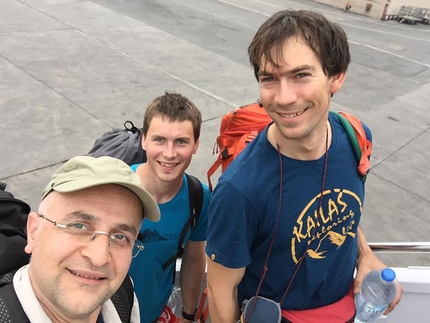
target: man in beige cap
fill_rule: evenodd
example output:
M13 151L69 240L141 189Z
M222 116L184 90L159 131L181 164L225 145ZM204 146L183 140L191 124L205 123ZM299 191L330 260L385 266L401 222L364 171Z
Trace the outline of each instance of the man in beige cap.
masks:
M160 216L158 205L151 196L143 187L138 176L122 161L109 157L96 158L85 156L79 156L71 159L56 171L43 192L38 212L31 212L27 222L28 239L25 251L32 254L30 264L19 269L13 279L13 289L25 314L30 322L89 322L120 323L121 319L110 298L118 290L125 278L132 259L142 248L141 243L136 240L143 218L158 222ZM135 299L131 317L131 322L139 322L139 309ZM7 320L6 314L12 317L19 311L14 309L8 313L0 313L0 321Z

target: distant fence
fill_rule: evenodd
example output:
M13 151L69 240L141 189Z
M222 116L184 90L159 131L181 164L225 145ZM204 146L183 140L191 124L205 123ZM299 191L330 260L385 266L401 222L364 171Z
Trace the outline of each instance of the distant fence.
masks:
M430 242L381 242L377 243L367 243L374 252L379 252L388 253L392 252L397 253L425 253L430 252Z

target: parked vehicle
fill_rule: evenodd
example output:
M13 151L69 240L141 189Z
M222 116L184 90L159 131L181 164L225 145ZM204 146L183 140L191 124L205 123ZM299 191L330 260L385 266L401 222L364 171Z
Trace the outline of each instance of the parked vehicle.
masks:
M430 20L430 9L422 8L420 14L421 20L422 18L421 23L425 24L429 24Z
M415 24L419 22L421 23L428 24L430 19L430 9L416 7L410 6L401 6L398 15L398 19L399 23L402 23Z

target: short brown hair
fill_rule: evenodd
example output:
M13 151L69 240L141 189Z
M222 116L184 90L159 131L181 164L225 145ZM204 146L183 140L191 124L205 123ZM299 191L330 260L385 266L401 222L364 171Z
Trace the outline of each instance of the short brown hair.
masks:
M170 121L181 121L190 120L193 126L194 140L196 141L199 139L202 121L201 113L193 103L188 98L176 93L171 93L166 91L165 94L154 99L147 108L144 116L143 125L143 133L146 138L150 123L154 116L161 116L162 118L166 117Z
M258 73L261 67L260 65L263 58L269 62L275 67L279 67L279 62L282 61L282 49L286 40L295 37L303 41L314 51L320 62L325 75L332 76L346 71L348 67L350 60L349 46L347 41L347 37L343 29L335 23L328 21L322 14L307 10L284 10L275 14L263 23L258 30L248 48L250 62L254 69L254 74L258 81Z

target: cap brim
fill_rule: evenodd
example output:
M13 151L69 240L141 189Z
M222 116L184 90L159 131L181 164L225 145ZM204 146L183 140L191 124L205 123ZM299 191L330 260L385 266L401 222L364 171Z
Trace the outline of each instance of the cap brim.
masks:
M160 220L160 211L158 205L154 199L151 194L142 187L132 184L118 181L106 180L94 181L94 178L93 178L89 180L81 180L63 183L55 186L55 187L51 189L61 193L75 192L80 190L97 186L102 185L112 184L116 184L124 187L130 190L137 195L141 202L144 210L143 214L145 218L151 221L156 222ZM42 197L42 199L46 197L50 192L46 192Z

